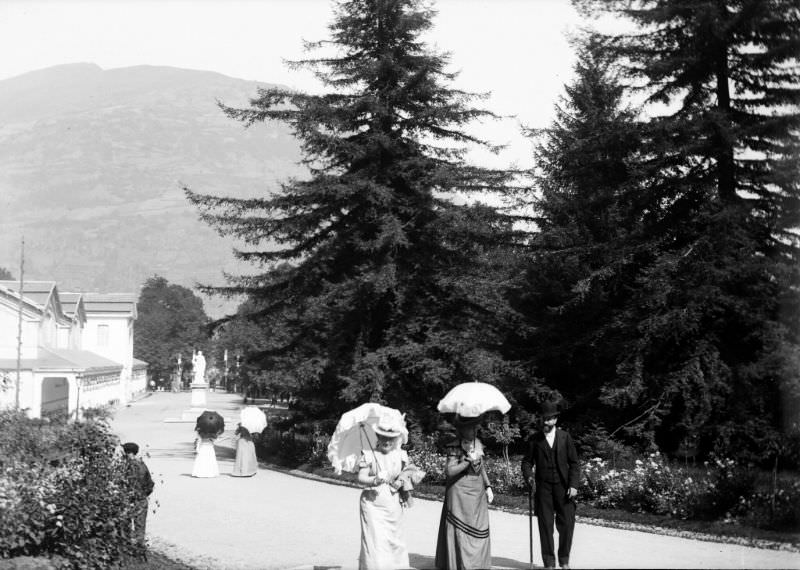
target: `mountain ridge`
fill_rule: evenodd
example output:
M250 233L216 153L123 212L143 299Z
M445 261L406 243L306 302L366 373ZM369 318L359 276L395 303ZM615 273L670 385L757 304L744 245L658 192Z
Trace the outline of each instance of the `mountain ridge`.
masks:
M285 178L303 175L299 145L286 125L271 123L247 128L223 115L216 102L242 107L267 83L231 78L217 72L145 65L105 70L93 63L78 63L37 70L0 81L0 265L18 273L20 238L26 236L26 274L31 278L56 280L60 286L76 290L137 291L146 278L156 273L177 284L191 287L198 283L223 284L222 272L252 272L252 267L234 259L230 249L237 244L219 236L202 221L183 195L182 184L200 193L240 197L269 196ZM207 311L216 317L235 308L231 302L205 298Z

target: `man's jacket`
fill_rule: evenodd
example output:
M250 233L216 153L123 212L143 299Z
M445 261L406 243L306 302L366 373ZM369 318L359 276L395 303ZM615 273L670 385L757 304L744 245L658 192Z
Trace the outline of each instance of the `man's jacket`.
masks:
M565 486L577 489L580 483L580 467L577 452L571 437L568 433L556 427L556 433L554 445L552 450L555 454L557 472L561 481ZM522 469L523 475L526 480L534 479L537 484L542 480L543 473L541 469L536 469L537 465L546 465L549 446L543 432L537 432L532 439L529 450L522 462Z

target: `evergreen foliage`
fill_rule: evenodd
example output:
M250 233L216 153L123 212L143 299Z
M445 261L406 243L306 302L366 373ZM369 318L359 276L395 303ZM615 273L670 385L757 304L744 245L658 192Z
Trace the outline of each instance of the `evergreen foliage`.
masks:
M550 128L530 134L538 143L535 156L537 168L535 182L539 192L534 204L538 229L532 236L528 265L518 284L513 303L527 316L530 326L514 336L507 345L514 358L533 361L545 385L527 387L527 395L518 395L519 401L534 410L538 401L552 397L551 389L572 401L572 419L581 418L586 425L604 415L599 401L602 387L615 373L617 355L622 351L623 334L614 315L624 308L635 274L649 254L641 248L640 217L636 204L639 187L635 161L641 142L640 127L634 122L635 113L622 106L624 90L610 68L601 42L583 39L575 42L578 52L574 83L568 85L556 109L556 117ZM605 410L605 418L611 422L616 410Z
M600 388L599 400L620 413L614 430L673 452L692 446L706 452L715 450L761 461L787 448L786 435L797 429L800 352L797 323L798 311L798 129L800 86L797 79L800 15L796 2L779 0L646 0L602 2L575 0L578 7L591 14L606 10L628 18L636 27L636 32L607 37L596 34L591 41L625 81L626 93L644 98L636 151L624 162L631 181L620 180L613 202L602 212L620 217L606 243L615 250L609 260L599 256L588 283L583 268L570 278L556 279L554 286L566 292L552 304L565 317L554 319L560 327L567 327L570 304L577 300L590 336L601 330L600 343L588 342L588 362L607 356L610 360L592 371L596 377L586 385ZM559 196L585 175L581 168L603 149L592 145L578 152L584 162L570 158L571 146L549 157L567 183L553 179ZM546 192L541 210L550 221L562 205ZM557 379L577 370L567 367L553 374L570 397L584 389ZM544 237L569 233L574 226L563 219L553 227L545 226ZM600 276L604 295L619 285L620 297L601 297L595 306L591 303ZM560 125L580 137L578 127L561 119ZM592 197L599 200L605 194L600 185ZM575 347L567 337L563 345L571 352ZM571 103L580 104L574 93L570 93ZM547 347L559 339L543 339Z
M357 402L372 400L430 415L436 402L453 384L480 376L481 380L500 381L508 367L498 356L502 322L509 315L496 269L504 267L507 257L498 253L512 236L510 220L486 205L458 205L450 194L504 191L511 173L471 166L463 160L467 144L490 147L463 129L472 120L493 118L492 113L471 106L477 96L449 87L454 75L446 71L447 57L424 46L419 36L431 27L434 12L419 0L353 0L338 2L328 41L309 44L308 48L326 50L324 56L292 63L313 70L330 92L318 96L279 89L261 90L246 109L223 108L228 115L249 125L271 119L287 123L302 144L310 178L289 180L272 196L245 200L204 195L185 190L190 201L200 208L201 217L220 232L243 240L254 248L235 255L264 269L259 275L232 277L228 287L211 289L221 293L245 293L257 307L257 318L280 331L261 353L262 365L276 373L292 375L301 387L299 403L309 417L330 417Z

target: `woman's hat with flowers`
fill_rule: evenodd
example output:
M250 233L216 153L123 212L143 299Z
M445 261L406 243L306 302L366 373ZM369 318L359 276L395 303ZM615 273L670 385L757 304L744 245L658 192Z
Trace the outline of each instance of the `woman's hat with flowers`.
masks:
M383 437L392 438L403 436L404 421L403 416L396 416L384 415L379 418L377 423L372 424L372 428L375 433Z

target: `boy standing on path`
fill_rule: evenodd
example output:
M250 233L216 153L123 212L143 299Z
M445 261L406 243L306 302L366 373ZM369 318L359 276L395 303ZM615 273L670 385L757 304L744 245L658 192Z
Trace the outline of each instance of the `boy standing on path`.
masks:
M148 508L148 498L154 488L154 484L149 470L141 458L137 457L139 450L138 444L131 442L123 443L123 449L126 455L128 477L133 491L133 515L132 520L134 540L144 545L145 539L146 521Z
M556 403L547 401L542 405L540 421L541 430L535 434L531 441L530 450L523 460L522 469L524 480L529 487L533 486L535 504L543 563L546 568L555 568L554 521L559 534L558 561L561 568L569 568L569 559L575 523L575 499L580 478L579 462L577 453L572 439L568 433L556 427L559 411Z

